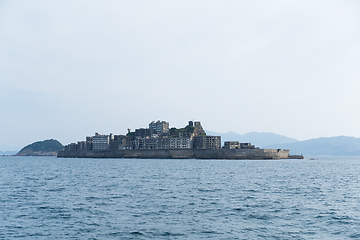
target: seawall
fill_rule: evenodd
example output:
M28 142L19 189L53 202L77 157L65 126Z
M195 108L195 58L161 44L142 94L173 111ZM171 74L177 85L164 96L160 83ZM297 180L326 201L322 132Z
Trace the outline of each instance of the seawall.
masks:
M148 150L136 149L138 150L109 150L87 151L83 150L79 151L59 151L57 157L62 158L125 158L156 159L294 159L303 158L302 156L289 154L289 150L273 149L170 149Z

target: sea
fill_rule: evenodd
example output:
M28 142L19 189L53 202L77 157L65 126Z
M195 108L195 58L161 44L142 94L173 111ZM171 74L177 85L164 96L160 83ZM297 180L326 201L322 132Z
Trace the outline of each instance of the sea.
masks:
M161 159L64 159L53 157L30 157L0 156L0 239L360 239L360 157L317 157L298 160L202 160L189 159L185 160Z

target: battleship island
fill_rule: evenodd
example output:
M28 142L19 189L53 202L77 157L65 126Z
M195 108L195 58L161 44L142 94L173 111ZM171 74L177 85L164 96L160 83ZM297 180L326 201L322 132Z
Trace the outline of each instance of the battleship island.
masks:
M187 126L183 128L169 128L169 122L159 120L150 122L148 128L140 128L133 131L129 129L127 135L115 135L111 133L107 135L95 133L95 135L86 137L86 140L66 145L64 149L58 152L57 157L62 158L115 158L168 159L303 159L303 155L290 155L289 150L281 149L261 149L249 143L241 143L237 141L225 141L222 147L221 136L211 136L207 135L199 121L189 121Z

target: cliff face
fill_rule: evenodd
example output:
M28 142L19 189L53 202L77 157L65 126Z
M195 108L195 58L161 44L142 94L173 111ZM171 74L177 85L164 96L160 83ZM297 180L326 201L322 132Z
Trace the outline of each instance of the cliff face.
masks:
M53 139L49 139L51 140L39 141L28 145L19 151L16 155L17 156L57 156L58 151L63 150L64 146L58 141Z

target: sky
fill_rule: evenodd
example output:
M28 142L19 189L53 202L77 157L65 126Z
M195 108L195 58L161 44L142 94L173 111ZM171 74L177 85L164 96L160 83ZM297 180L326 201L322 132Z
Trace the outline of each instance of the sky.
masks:
M17 150L30 143L48 139L57 139L63 144L81 141L97 132L101 134L125 134L127 129L146 128L152 120L164 120L169 122L171 127L184 127L190 120L201 121L204 129L222 133L232 131L242 134L250 132L271 132L302 140L343 135L360 138L360 0L307 0L299 1L277 0L232 1L196 0L169 1L61 0L50 1L44 0L22 1L2 0L0 5L0 146L5 150Z

